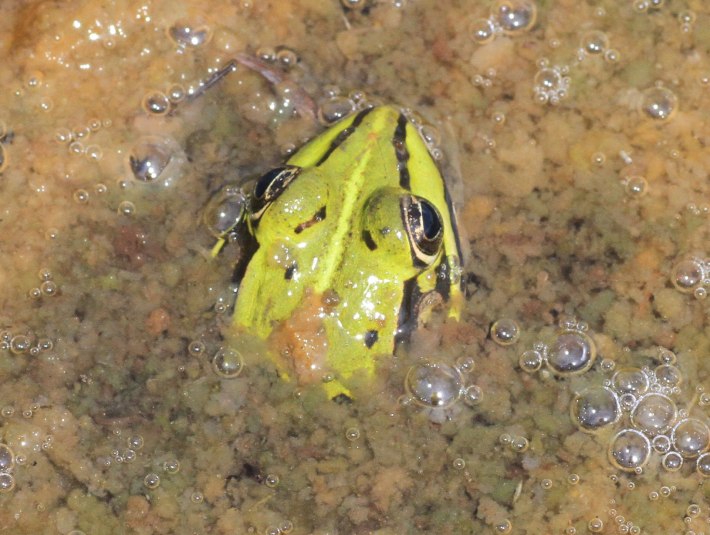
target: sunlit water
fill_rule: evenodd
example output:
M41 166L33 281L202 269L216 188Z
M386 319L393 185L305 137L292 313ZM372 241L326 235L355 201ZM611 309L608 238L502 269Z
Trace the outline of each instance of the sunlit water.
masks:
M262 2L115 2L105 3L16 2L3 4L0 121L0 527L11 534L256 534L709 533L710 508L704 484L710 476L708 290L710 286L709 199L710 8L699 0L441 2L413 0ZM326 120L339 118L365 92L368 98L409 107L433 125L422 133L429 140L441 139L464 237L467 304L461 321L425 327L384 366L375 381L354 384L352 404L329 402L320 386L300 387L279 379L262 343L230 339L229 316L235 293L230 283L237 246L229 243L215 260L210 253L224 220L240 210L240 199L226 185L242 184L278 163L321 128L297 114L290 86L275 87L243 67L193 101L200 82L240 52L258 53L316 99Z

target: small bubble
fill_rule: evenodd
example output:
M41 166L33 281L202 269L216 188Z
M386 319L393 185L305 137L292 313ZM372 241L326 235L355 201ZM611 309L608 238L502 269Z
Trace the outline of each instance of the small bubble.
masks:
M683 25L692 25L695 23L697 16L693 11L687 10L683 10L678 13L678 21Z
M15 487L15 479L11 474L7 473L0 473L0 493L7 493L12 491Z
M471 373L474 369L475 365L475 360L471 357L460 357L456 362L456 368L463 374Z
M204 221L210 233L217 238L222 238L226 235L234 230L244 219L246 213L247 201L245 196L240 189L228 186L220 190L209 202L204 213Z
M276 488L279 484L280 480L278 476L274 474L267 474L264 479L264 483L267 487L272 488Z
M672 492L670 487L666 486L662 486L659 490L661 496L664 497L668 497L670 496Z
M142 100L142 107L147 113L155 115L166 115L170 110L170 102L167 96L163 92L157 91L151 91L144 96Z
M465 403L470 406L474 406L481 402L483 396L483 392L480 386L474 384L469 386L464 390L463 397Z
M59 128L55 133L54 139L59 143L67 143L71 141L72 135L71 131L67 128Z
M527 350L520 355L519 360L519 365L522 370L528 373L533 373L539 370L543 362L543 356L539 351L535 350Z
M40 289L43 295L48 296L53 296L57 294L58 288L54 281L49 280L44 282L40 285Z
M659 493L656 491L651 491L650 493L649 491L648 499L651 501L655 501L659 499Z
M491 12L493 17L502 29L504 33L511 35L516 35L527 31L533 27L536 21L537 13L537 5L531 0L498 0Z
M658 435L653 438L652 443L653 449L657 452L663 454L668 452L671 448L671 442L670 438L666 435Z
M502 346L506 346L514 344L519 339L520 333L520 328L518 324L515 320L507 318L502 318L493 323L490 330L491 337L493 341Z
M508 534L512 532L512 524L510 520L506 519L505 519L495 525L495 529L496 533L503 534Z
M592 163L597 166L599 167L603 166L606 161L606 155L601 152L597 152L592 155Z
M360 433L359 429L355 427L350 427L352 428L348 428L345 432L345 435L346 439L352 442L357 441L360 437Z
M704 477L710 477L710 453L702 453L698 458L696 462L696 471Z
M662 465L664 469L671 472L678 471L682 466L683 462L683 458L678 452L674 451L670 451L663 456L662 461Z
M292 532L294 528L294 526L292 522L288 520L284 520L279 526L279 528L282 534L288 534Z
M616 362L614 360L607 358L606 358L601 361L600 366L602 372L609 373L615 370L616 366Z
M160 478L158 474L154 473L148 473L144 478L143 483L145 487L151 490L156 489L160 484Z
M606 34L599 30L590 30L583 35L581 41L581 47L586 53L595 55L597 54L601 54L609 47L609 40Z
M205 353L206 349L206 345L201 341L197 340L194 340L189 343L188 348L188 352L191 356L196 357L200 357Z
M180 468L180 462L176 459L169 459L163 463L163 470L167 473L171 474L175 474L179 472Z
M131 449L127 449L124 453L123 458L125 463L130 463L136 460L137 456L135 451Z
M648 0L634 0L632 4L633 10L638 13L644 13L648 10L649 6Z
M241 353L233 349L226 347L222 347L217 351L212 360L212 366L213 370L218 376L229 379L239 376L243 368L243 361Z
M278 526L267 526L264 531L264 535L280 535L280 530Z
M204 500L204 496L201 492L197 491L196 491L191 494L190 498L191 502L195 504L199 504L203 502Z
M579 475L575 473L571 473L570 475L569 473L567 480L569 484L574 485L578 484L580 481L580 477Z
M101 126L101 122L98 118L94 118L89 121L89 129L94 132L100 130Z
M128 448L135 450L139 450L143 448L144 444L144 438L140 435L133 435L127 439L127 444Z
M74 192L73 197L74 201L78 203L79 204L86 204L89 200L89 192L84 189L78 189Z
M491 117L491 118L493 122L496 126L501 126L505 125L506 117L505 113L501 112L494 112Z
M682 375L680 371L676 366L669 364L662 364L655 368L654 374L657 381L662 387L671 388L678 386L682 383Z
M94 189L95 193L100 194L98 195L104 194L108 191L108 187L104 184L103 183L99 183L95 185Z
M117 211L118 214L128 217L132 216L135 212L135 204L130 201L121 201L118 206Z
M84 147L82 143L78 141L74 141L70 143L69 148L70 153L74 155L80 155L84 153Z
M488 19L480 18L472 22L469 28L469 32L475 42L482 45L491 42L495 36L495 28L492 22Z
M182 48L196 48L201 46L210 40L212 33L210 29L206 26L196 26L184 20L181 20L174 23L168 30L168 37L177 45Z
M588 530L593 533L600 533L604 530L604 525L603 520L598 517L594 517L596 518L591 519L588 524Z
M37 299L41 297L42 293L40 289L41 288L35 287L29 290L29 294L30 298L35 299Z
M410 368L405 380L407 390L418 404L429 407L445 408L454 404L460 397L462 392L463 378L460 371L452 366L429 362L424 362Z
M28 336L22 335L13 336L10 342L10 350L12 353L17 355L25 353L30 350L31 344L31 340Z
M295 51L287 47L283 47L278 49L276 53L276 60L280 65L283 69L287 70L291 68L297 64L299 60L298 56Z
M648 184L646 179L642 176L631 176L624 179L626 193L631 197L637 198L643 196L648 190Z
M179 84L174 84L169 87L167 94L169 101L174 104L181 102L185 98L186 94L185 90L183 86Z
M687 507L686 512L686 514L691 517L695 517L699 515L701 512L701 507L697 504L691 504Z
M659 120L666 120L672 117L678 106L678 100L676 96L670 89L660 86L654 86L643 91L642 100L641 108L644 113L652 119Z
M692 293L695 288L700 284L705 276L705 272L702 261L698 259L693 258L683 260L676 264L672 269L671 280L676 289L684 293Z
M85 152L85 156L90 160L98 161L102 158L103 154L102 149L97 145L93 144L86 147Z
M9 405L5 405L7 406L3 406L0 410L0 415L5 418L11 418L14 414L14 407L13 407Z
M620 54L618 50L614 49L609 49L604 52L604 59L609 63L617 63L620 59Z
M529 440L525 437L514 437L510 445L511 450L517 453L522 453L526 451L529 447Z
M548 490L552 488L553 484L552 480L550 479L543 479L540 484L543 489Z
M465 468L466 464L464 459L460 458L457 458L453 460L452 465L455 470L462 470Z

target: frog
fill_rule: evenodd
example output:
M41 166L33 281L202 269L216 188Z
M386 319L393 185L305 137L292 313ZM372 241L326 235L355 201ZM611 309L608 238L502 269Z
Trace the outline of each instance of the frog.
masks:
M235 268L233 280L237 288L230 329L275 342L274 360L280 375L303 384L322 383L329 398L352 397L349 383L356 377L371 378L420 321L423 303L442 303L447 317L459 320L463 303L462 254L454 207L443 175L410 112L392 104L366 106L335 123L291 155L284 163L260 175L248 193L241 227L249 242Z

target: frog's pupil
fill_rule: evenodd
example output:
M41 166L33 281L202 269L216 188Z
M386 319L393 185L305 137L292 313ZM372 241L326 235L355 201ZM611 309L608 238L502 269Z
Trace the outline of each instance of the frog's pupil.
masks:
M424 234L428 240L433 240L437 238L442 229L442 223L436 211L432 205L426 201L422 200L420 205L421 210Z

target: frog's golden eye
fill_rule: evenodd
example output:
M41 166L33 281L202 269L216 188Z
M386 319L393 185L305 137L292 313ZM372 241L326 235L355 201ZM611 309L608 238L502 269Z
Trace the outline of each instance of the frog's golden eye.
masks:
M401 211L404 224L407 231L412 249L412 254L415 261L427 266L431 265L437 258L441 249L443 240L443 225L441 216L435 206L423 198L413 195L406 195L401 197Z
M251 218L255 220L259 219L264 211L288 186L298 175L303 168L296 166L283 166L271 170L260 177L255 186L252 195Z

